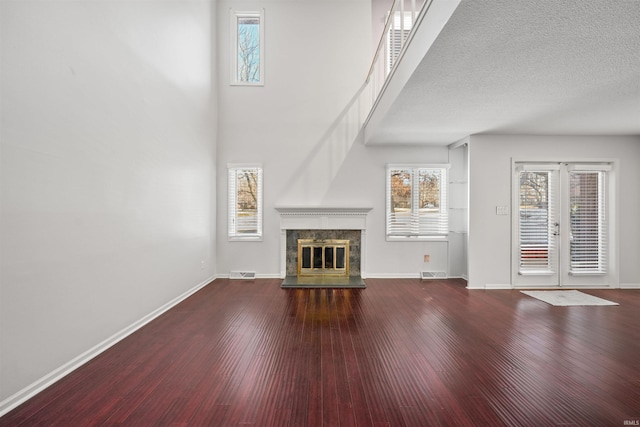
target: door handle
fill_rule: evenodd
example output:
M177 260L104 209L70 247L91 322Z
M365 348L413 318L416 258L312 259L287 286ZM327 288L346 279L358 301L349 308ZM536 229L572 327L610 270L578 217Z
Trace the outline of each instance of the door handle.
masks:
M554 236L559 236L560 234L560 225L557 221L554 225L555 229L553 233Z

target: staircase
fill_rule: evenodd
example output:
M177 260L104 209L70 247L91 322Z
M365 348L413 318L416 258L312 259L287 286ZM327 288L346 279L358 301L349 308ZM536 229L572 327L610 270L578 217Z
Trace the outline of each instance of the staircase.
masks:
M280 197L279 204L284 205L294 203L312 205L321 205L334 179L355 141L362 140L366 145L383 143L378 133L378 125L387 113L400 92L459 4L461 0L395 0L387 16L386 23L365 81L309 154L293 174L292 184L286 191L286 198Z

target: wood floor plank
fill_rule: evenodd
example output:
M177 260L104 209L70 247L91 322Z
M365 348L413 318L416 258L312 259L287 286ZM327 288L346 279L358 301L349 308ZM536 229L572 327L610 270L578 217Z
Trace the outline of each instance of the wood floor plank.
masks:
M583 292L618 302L619 306L589 307L553 307L514 290L468 291L463 280L367 279L367 289L281 289L279 279L247 281L217 280L0 419L0 426L66 426L178 425L187 426L524 426L535 425L610 426L634 425L640 418L640 290L587 290Z

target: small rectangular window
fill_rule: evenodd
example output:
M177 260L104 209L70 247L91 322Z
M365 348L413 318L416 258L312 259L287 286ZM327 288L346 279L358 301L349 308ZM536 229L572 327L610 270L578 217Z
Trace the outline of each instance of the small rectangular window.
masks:
M447 172L447 165L415 165L389 165L387 169L387 240L414 238L423 239L444 239L448 234Z
M228 171L228 195L229 199L228 206L228 231L230 240L262 240L262 197L262 168L258 166L252 166L229 166Z
M232 54L231 61L231 85L255 85L259 86L264 84L264 10L248 12L242 12L231 10L231 50Z

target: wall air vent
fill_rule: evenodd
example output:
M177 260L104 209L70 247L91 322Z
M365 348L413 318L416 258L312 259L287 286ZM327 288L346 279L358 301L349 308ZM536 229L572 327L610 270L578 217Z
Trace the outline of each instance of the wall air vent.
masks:
M421 280L434 279L443 279L447 278L447 276L446 272L440 271L422 271L421 270L420 275Z
M246 271L231 271L230 274L229 278L231 279L238 280L254 280L256 277L256 272Z

